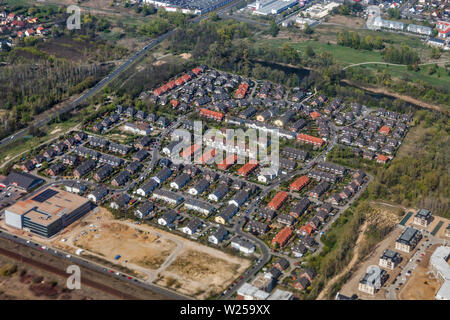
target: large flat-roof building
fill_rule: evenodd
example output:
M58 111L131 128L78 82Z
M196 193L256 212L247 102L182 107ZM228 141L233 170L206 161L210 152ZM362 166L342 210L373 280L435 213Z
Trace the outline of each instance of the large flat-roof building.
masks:
M0 185L0 186L4 187L9 186L14 186L21 189L28 191L34 188L44 182L44 180L28 173L12 171L4 180Z
M203 14L217 9L231 2L233 0L143 0L143 2L148 4L152 4L156 7L163 8L167 11L172 12L179 10L185 14Z
M11 206L5 209L5 221L7 225L20 229L26 230L45 237L50 237L77 220L91 210L93 206L89 200L85 198L72 193L54 188L48 188L29 199L17 202Z
M430 259L430 263L431 269L435 274L439 280L443 282L442 286L435 295L435 299L440 300L450 300L450 267L449 263L450 259L450 246L440 246L434 251Z
M427 227L428 225L431 221L432 216L430 211L425 209L420 209L415 215L413 220L414 224L421 225L419 226Z

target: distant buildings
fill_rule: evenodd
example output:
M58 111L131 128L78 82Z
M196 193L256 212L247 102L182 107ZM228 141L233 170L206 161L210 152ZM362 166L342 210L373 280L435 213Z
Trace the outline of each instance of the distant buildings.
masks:
M265 16L273 14L274 15L279 14L284 11L298 4L298 1L290 0L257 0L257 1L248 5L247 7L250 8L255 15L261 15Z

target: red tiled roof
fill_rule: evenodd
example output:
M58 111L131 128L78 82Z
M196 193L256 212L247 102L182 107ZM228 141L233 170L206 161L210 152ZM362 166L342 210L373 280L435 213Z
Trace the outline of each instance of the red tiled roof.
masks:
M313 233L314 228L308 223L309 224L304 225L300 228L300 232L305 233L303 234L311 235L312 231Z
M237 173L245 177L246 176L255 169L258 165L259 164L255 161L252 161L252 160L245 164L237 170Z
M189 157L197 151L200 147L200 145L194 144L188 148L184 150L181 152L181 156L184 158Z
M289 227L285 227L273 238L272 242L273 244L277 243L281 246L284 246L289 239L290 239L293 234L291 229Z
M284 202L285 201L287 200L288 196L287 192L283 191L279 191L275 196L268 204L267 207L273 210L278 210Z
M388 157L384 155L381 154L377 155L377 162L385 162L389 160L389 157Z
M323 139L316 137L308 135L301 133L297 135L297 140L298 140L309 143L317 145L323 145L324 141Z
M237 156L234 154L229 156L225 159L219 164L218 163L218 168L224 170L226 170L237 161Z
M200 111L200 115L205 116L209 118L212 118L220 121L223 119L224 115L223 113L219 112L218 112L204 108L203 107Z
M309 177L305 176L302 176L300 177L290 184L290 190L292 190L299 191L300 190L309 183L310 180Z
M197 158L197 162L204 164L208 162L210 159L214 158L216 151L215 149L210 149L212 150L206 151L198 160Z
M391 129L389 126L382 126L379 131L380 133L385 134L389 134Z
M315 111L314 111L310 113L311 118L315 120L316 119L320 117L321 115L319 112Z

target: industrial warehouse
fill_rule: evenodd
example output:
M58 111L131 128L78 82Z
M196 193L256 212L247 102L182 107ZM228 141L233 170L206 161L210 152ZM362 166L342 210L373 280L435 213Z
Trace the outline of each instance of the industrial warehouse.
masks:
M47 188L32 198L17 202L5 210L5 221L7 225L20 229L26 230L47 238L52 236L64 228L77 220L91 210L94 206L87 199L72 193L54 188Z

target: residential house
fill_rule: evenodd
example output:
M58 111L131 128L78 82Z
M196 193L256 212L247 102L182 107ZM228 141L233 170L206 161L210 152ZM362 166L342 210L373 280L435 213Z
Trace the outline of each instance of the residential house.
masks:
M151 179L149 180L139 188L135 191L138 195L146 197L158 187L158 183L155 180Z
M185 227L181 228L181 231L186 234L191 235L195 234L196 231L201 227L203 223L202 222L199 218L195 218L190 221L189 222Z
M170 183L170 187L174 189L179 190L185 186L190 180L191 179L189 175L185 173L179 175L174 181Z
M120 186L124 185L129 179L130 177L130 175L128 171L123 171L119 173L111 182L112 185L117 187Z
M115 197L114 200L110 203L110 207L114 209L118 209L125 208L128 204L131 199L129 195L126 193L122 193Z
M404 252L408 253L415 248L417 244L422 238L422 233L418 230L414 228L410 227L407 227L396 241L395 246L396 249Z
M154 208L155 207L153 203L149 201L146 201L138 207L135 212L135 216L141 219L145 218L146 217L151 213L153 212Z
M112 174L114 170L112 166L108 164L104 164L94 175L94 180L98 181L102 181L107 178Z
M413 220L414 224L416 224L426 228L432 220L432 215L430 211L425 209L420 209L415 215Z
M101 185L98 187L87 196L87 198L95 203L99 203L108 193L108 189L105 187Z
M269 227L268 225L262 222L254 221L256 220L250 220L247 225L248 229L252 232L262 235L268 232L270 228Z
M178 214L174 210L170 210L159 218L157 223L163 226L171 227L176 219L178 218Z
M228 235L228 231L224 228L222 227L220 227L208 237L208 241L216 245L217 245L223 241L226 237Z
M329 186L330 186L329 183L324 181L315 186L309 193L309 196L317 199L324 193L328 190Z
M177 205L184 200L182 196L178 194L165 189L158 189L153 192L152 197L152 198L162 200L169 203L173 205Z
M248 254L250 254L254 252L255 251L255 247L253 243L246 239L238 237L235 237L231 242L231 247L232 247L238 250L243 253Z
M400 254L392 250L388 249L386 249L383 253L379 260L379 266L392 270L401 262L401 258Z
M292 237L293 233L290 227L285 227L273 238L272 243L273 244L277 244L280 246L278 247L283 247L288 241L291 237Z
M231 204L224 209L224 211L217 216L216 215L215 222L216 222L224 225L230 222L232 218L239 210L240 209L236 206Z

